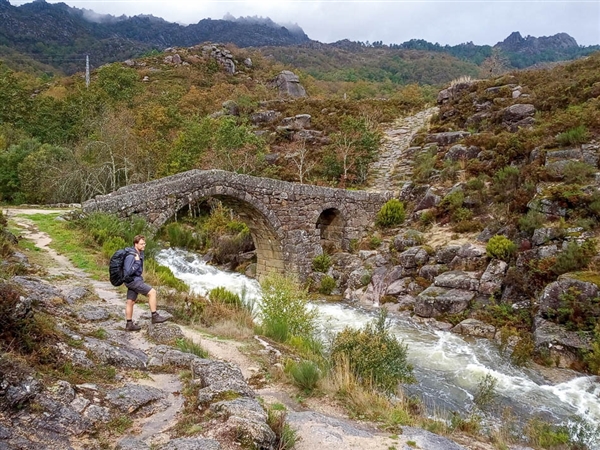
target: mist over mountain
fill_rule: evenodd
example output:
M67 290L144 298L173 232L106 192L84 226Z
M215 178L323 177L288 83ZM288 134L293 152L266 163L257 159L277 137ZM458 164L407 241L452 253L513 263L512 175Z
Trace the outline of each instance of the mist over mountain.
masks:
M71 73L82 70L85 57L89 55L93 68L106 63L135 57L151 51L160 51L168 47L188 47L204 42L232 43L239 47L302 47L308 49L336 48L351 52L372 51L369 49L415 50L448 54L465 62L479 65L491 55L493 48L501 50L513 68L523 68L540 63L573 59L598 50L600 46L580 47L572 37L565 33L547 37L523 37L516 31L495 46L477 45L470 42L454 46L435 44L417 38L400 44L385 45L380 41L370 42L354 42L346 39L332 44L322 44L309 38L298 24L278 24L268 17L249 16L237 18L228 12L223 19L203 19L195 24L185 25L169 22L159 17L143 14L134 16L99 14L91 10L71 7L63 3L52 4L39 0L14 7L8 0L0 0L0 58L17 67L35 65L37 70L47 71L48 66L59 72ZM282 63L289 59L285 54L278 58Z

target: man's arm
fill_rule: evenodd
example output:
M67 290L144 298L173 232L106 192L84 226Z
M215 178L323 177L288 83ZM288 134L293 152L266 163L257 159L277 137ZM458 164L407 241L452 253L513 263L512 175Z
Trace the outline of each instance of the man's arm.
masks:
M125 258L123 268L123 274L124 280L132 279L133 277L133 267L135 260L135 255L132 253L128 253L126 257Z

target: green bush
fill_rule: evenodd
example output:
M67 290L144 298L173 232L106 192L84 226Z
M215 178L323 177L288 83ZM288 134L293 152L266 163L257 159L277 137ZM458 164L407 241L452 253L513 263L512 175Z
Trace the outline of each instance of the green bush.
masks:
M326 295L330 295L333 290L334 290L336 286L336 282L334 278L330 276L326 276L321 279L319 290L320 293Z
M587 128L583 124L574 128L568 130L564 132L558 134L556 137L557 142L561 145L567 146L568 145L574 145L586 143L588 141L589 135Z
M518 223L519 229L524 232L531 234L538 228L542 227L545 222L545 215L537 211L533 210L529 210L526 215L520 217Z
M259 314L265 335L277 340L284 341L292 337L297 336L312 339L317 327L317 311L310 306L307 291L301 288L295 278L279 274L271 274L261 282L262 292L261 310Z
M295 384L302 389L309 392L315 388L321 376L321 372L315 363L311 361L302 361L298 363L292 362L289 368L289 372Z
M218 302L233 306L239 308L243 305L239 295L228 290L224 287L219 286L209 291L208 296L211 301Z
M196 234L193 229L185 226L178 222L172 222L166 226L163 233L171 246L191 250L197 250L203 248L203 239Z
M102 246L102 252L105 257L109 259L117 250L124 248L128 246L124 239L118 236L116 237L112 237L106 240L105 241Z
M313 270L317 272L326 273L331 266L332 262L331 258L328 254L325 253L318 255L313 259L312 264Z
M590 181L594 176L597 170L594 166L581 161L569 161L562 170L562 173L564 181L569 184L584 184Z
M400 201L396 199L391 199L386 202L378 213L376 220L376 224L382 227L390 227L401 224L404 222L406 216L405 213L404 204Z
M444 197L440 202L438 206L438 210L443 214L450 214L462 207L464 200L464 194L462 190L455 190Z
M486 246L486 252L489 258L497 258L503 260L508 261L515 252L517 248L516 244L506 237L502 235L496 235L491 238L488 242Z
M581 244L574 241L568 243L566 249L559 253L556 258L556 261L552 267L552 271L557 275L560 275L569 272L580 270L588 266L596 252L596 243L592 240L587 240Z
M361 330L346 328L335 336L331 351L332 360L346 358L349 362L351 370L355 376L363 385L376 388L393 395L397 390L399 383L414 382L413 369L407 361L407 347L390 332L386 324L386 311L384 308L377 319L372 323L367 325Z

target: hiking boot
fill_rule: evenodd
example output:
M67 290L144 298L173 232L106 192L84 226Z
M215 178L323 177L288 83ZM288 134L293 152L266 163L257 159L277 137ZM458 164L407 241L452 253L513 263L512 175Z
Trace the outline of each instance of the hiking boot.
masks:
M153 313L151 317L151 323L154 324L162 323L167 321L168 319L167 317L161 316L157 313Z
M128 321L126 324L125 330L128 331L140 331L141 329L142 328L138 325Z

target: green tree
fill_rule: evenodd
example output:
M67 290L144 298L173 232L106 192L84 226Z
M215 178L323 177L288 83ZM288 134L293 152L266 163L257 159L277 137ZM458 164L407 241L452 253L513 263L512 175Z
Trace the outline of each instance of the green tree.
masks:
M41 144L37 139L27 139L15 145L10 146L7 150L0 151L0 200L7 202L16 202L22 199L21 185L21 181L19 177L19 166L25 159L29 155L35 152L40 148Z
M67 160L72 159L73 155L68 149L48 144L44 144L33 152L28 154L18 166L18 172L20 184L20 188L24 201L28 203L41 203L66 202L78 201L78 199L72 197L73 192L64 185L62 177Z

